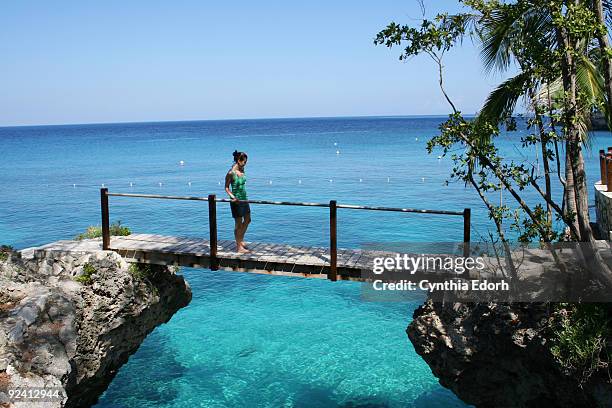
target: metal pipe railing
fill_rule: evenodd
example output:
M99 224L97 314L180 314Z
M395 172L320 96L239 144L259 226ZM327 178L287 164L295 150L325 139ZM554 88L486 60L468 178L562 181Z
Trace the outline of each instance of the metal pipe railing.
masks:
M180 196L154 195L156 194L144 194L122 193L112 193L108 192L107 195L110 196L127 197L148 198L161 199L184 200L207 201L210 199L207 197Z
M463 215L463 212L453 211L437 210L421 209L405 208L385 207L381 207L365 206L342 204L338 204L336 208L353 209L365 210L382 211L402 212L413 213L432 214L441 215Z
M404 208L386 207L339 204L333 199L328 203L296 202L260 200L238 200L240 201L254 204L296 206L325 207L330 209L330 271L328 278L333 281L337 280L337 208L359 210L383 211L426 214L463 216L463 222L464 246L463 250L464 256L468 256L471 231L471 208L465 208L462 212L454 211ZM163 199L197 201L207 201L209 209L210 265L210 270L218 270L218 263L217 250L218 248L216 206L216 202L232 202L232 199L217 199L215 194L211 194L206 197L184 196L174 196L150 194L116 193L108 192L108 188L101 188L101 205L103 249L108 250L110 246L109 196L122 197L130 197L154 199Z

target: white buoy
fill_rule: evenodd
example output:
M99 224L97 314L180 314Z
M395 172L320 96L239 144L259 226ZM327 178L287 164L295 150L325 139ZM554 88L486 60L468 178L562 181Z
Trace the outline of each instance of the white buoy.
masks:
M336 154L339 155L340 153L339 149L338 151L337 149Z
M359 182L362 182L363 181L361 177L359 180Z
M389 184L390 180L390 177L387 177L387 181Z
M192 183L190 182L188 182L188 184L191 188Z
M272 184L272 180L269 180L269 184L271 185Z
M333 181L333 179L329 179L329 182L332 183Z
M422 182L426 181L425 180L424 176L423 178L422 176Z
M298 184L302 184L302 180L300 180L302 179L298 180Z
M418 137L417 138L416 136L415 141L418 141Z
M334 146L337 146L339 144L336 142L334 142Z
M185 163L182 159L179 163L180 166L184 166Z
M162 186L162 182L160 182L158 183L160 187Z
M219 180L218 185L221 185L221 182Z
M102 187L104 188L105 187L105 183L102 183Z
M73 188L76 188L76 184L73 184Z
M438 158L438 160L442 159L442 156L440 155L436 158Z
M130 187L133 187L133 182L130 182Z

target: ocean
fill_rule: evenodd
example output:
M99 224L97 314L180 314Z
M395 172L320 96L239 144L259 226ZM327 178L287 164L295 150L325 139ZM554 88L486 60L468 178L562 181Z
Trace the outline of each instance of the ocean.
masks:
M452 165L449 158L439 158L440 152L426 153L426 140L436 134L443 117L359 117L343 118L274 119L11 127L0 128L2 155L0 167L0 242L19 249L71 237L100 222L99 189L104 186L116 192L225 197L223 179L231 165L233 150L248 152L247 189L250 199L323 202L460 211L472 207L472 237L477 240L493 228L475 192L456 182L445 184ZM414 350L405 332L414 311L424 299L422 293L405 302L373 302L362 300L360 284L182 268L194 294L191 304L149 335L138 350L120 370L96 407L454 407L465 406L449 391L443 388ZM462 217L346 210L338 210L338 247L355 248L372 243L462 241ZM208 215L206 202L110 197L110 217L137 232L202 237L208 235ZM251 205L252 219L246 240L317 246L327 246L329 221L326 208ZM586 159L590 186L599 178L597 151L612 144L609 132L595 132ZM519 132L499 136L503 154L521 161L533 159L534 149L520 149ZM233 222L228 205L218 204L219 239L232 239Z

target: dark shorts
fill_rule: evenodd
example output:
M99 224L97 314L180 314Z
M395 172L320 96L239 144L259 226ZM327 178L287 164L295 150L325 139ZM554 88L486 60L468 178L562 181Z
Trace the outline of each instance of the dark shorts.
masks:
M232 216L234 218L238 218L243 217L250 213L250 209L249 204L248 202L237 202L232 201L230 204Z

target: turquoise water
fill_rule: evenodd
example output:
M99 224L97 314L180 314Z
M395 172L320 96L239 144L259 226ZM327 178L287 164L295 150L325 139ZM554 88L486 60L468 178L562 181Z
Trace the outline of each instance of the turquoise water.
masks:
M103 184L112 191L191 195L223 194L222 182L235 148L249 153L247 190L251 199L328 202L332 198L342 203L457 210L472 207L474 238L491 227L476 195L459 184L443 185L451 164L425 152L426 139L435 134L440 118L402 118L398 117L221 121L0 128L2 159L0 166L0 242L20 248L72 237L90 225L99 223L99 189ZM233 273L184 268L182 272L193 288L193 302L174 316L169 323L156 328L123 368L99 401L98 407L278 407L343 407L464 406L456 397L439 385L424 362L416 355L404 331L421 299L400 303L378 303L361 301L359 284ZM338 210L338 234L340 247L358 247L364 243L408 241L459 241L462 237L462 219L454 217ZM207 203L134 199L110 197L111 220L120 220L134 231L207 237ZM252 206L252 224L246 240L325 246L328 241L328 215L325 209L266 206ZM220 239L231 239L233 226L228 206L218 206ZM500 139L508 154L518 158L533 153L509 148L515 134ZM587 153L587 166L592 183L598 174L596 155ZM612 144L608 133L597 133L593 145L598 149Z

